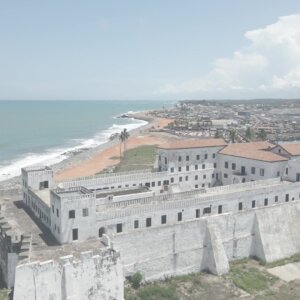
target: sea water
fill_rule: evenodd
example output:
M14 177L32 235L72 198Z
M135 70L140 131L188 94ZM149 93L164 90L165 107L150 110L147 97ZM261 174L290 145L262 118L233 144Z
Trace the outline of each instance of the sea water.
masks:
M141 111L152 109L158 109L163 107L172 105L173 103L167 101L163 102L153 101L0 101L0 181L20 174L20 168L36 164L45 164L50 165L59 162L66 158L66 152L78 149L89 148L95 147L106 142L112 134L117 133L124 129L131 130L146 124L145 121L117 117L123 113Z

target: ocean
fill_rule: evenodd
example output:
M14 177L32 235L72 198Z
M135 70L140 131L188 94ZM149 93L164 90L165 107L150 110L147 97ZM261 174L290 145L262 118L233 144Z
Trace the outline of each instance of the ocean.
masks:
M110 136L114 133L117 133L126 128L130 131L147 123L145 121L121 118L116 117L124 113L133 112L172 106L175 102L163 101L60 101L0 101L0 181L16 176L20 174L20 168L36 164L45 164L49 165L57 163L61 161L67 157L65 153L72 150L95 147L108 141Z

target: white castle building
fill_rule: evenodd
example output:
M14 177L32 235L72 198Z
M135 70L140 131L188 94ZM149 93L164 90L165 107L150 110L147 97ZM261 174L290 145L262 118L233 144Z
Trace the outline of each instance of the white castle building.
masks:
M99 175L54 183L52 170L48 167L22 169L23 197L24 203L49 230L60 244L68 244L99 239L110 240L109 244L120 252L124 276L130 275L137 271L142 272L145 279L156 279L174 275L207 270L215 274L227 273L229 267L228 262L232 260L247 257L256 257L264 261L271 261L288 256L300 251L299 223L300 211L300 144L290 144L274 145L268 142L258 142L228 145L221 139L192 140L192 139L158 147L154 169L123 173ZM284 243L274 244L274 234L280 239L284 239Z

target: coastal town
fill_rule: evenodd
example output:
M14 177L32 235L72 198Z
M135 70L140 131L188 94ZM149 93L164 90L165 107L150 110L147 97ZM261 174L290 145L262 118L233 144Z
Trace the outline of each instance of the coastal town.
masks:
M300 281L300 270L297 264L300 247L298 236L300 205L300 143L297 139L297 104L288 100L270 104L263 104L247 102L233 104L204 101L182 101L173 107L121 115L124 119L133 117L148 122L144 126L129 132L125 129L97 148L87 149L54 166L31 166L22 168L22 175L3 183L0 191L1 213L1 266L3 282L15 300L35 299L87 299L130 299L138 292L137 285L160 281L165 278L191 274L212 274L218 278L222 275L232 279L234 268L255 268L268 283L265 292L269 289L274 289L272 281L278 280L284 295L291 296L300 291L296 284L290 293L285 266L281 261L291 262L295 271L289 276ZM244 294L251 299L251 293L233 284L229 289L222 285L224 296L236 299ZM253 261L249 259L254 257L263 264L273 266L259 271ZM125 287L135 278L140 276L140 282L128 291ZM274 136L278 137L291 135L291 140L273 140ZM276 110L278 117L277 121L267 121ZM271 229L269 225L277 223L279 227ZM282 239L286 242L279 244L274 241ZM85 288L80 284L81 280L86 281ZM51 285L46 282L52 277ZM242 261L241 265L233 265Z
M224 100L220 101L192 100L181 101L172 109L165 109L152 112L152 116L174 119L163 131L182 136L211 137L222 137L229 142L245 142L253 140L263 140L267 139L273 142L288 141L296 141L300 139L300 105L299 100L289 100L291 101L271 99L257 100L235 101Z

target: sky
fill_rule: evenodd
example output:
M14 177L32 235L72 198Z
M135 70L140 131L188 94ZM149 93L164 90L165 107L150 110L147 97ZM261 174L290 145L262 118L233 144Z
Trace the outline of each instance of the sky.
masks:
M34 0L0 0L0 100L151 100L282 98L300 98L300 0L153 0L149 1L133 0L50 0L46 1Z

